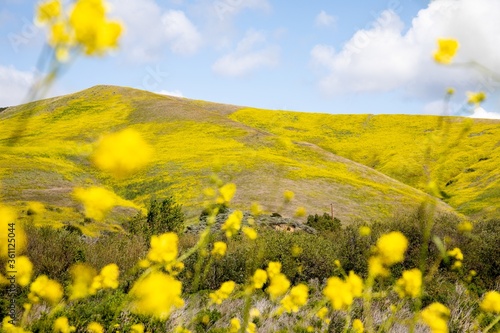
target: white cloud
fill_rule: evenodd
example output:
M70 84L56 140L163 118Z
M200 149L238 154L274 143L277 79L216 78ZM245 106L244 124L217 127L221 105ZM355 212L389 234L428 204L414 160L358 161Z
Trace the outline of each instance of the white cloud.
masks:
M323 10L316 16L315 21L315 25L318 27L329 27L335 24L336 20L336 17L333 16L328 14Z
M500 113L498 113L487 111L481 107L477 107L476 109L475 107L473 114L469 116L472 118L477 118L496 119L500 119Z
M29 89L34 81L35 77L33 72L21 71L18 70L12 66L5 67L0 65L0 91L2 92L0 95L0 107L11 106L17 105L23 103Z
M186 16L183 11L171 10L164 11L154 0L111 0L112 10L112 15L118 17L123 21L125 28L121 49L130 60L138 62L149 62L158 61L161 57L164 49L167 45L172 52L180 54L191 54L197 51L202 41L201 37L196 27Z
M474 60L490 68L496 69L500 67L500 0L437 0L431 2L427 8L420 11L414 19L410 28L405 30L404 24L397 14L391 10L384 11L364 29L359 30L338 51L327 45L316 45L311 52L311 63L322 71L329 70L326 75L321 74L319 85L322 91L328 94L341 94L357 92L383 92L401 89L411 95L435 99L442 95L447 86L453 86L459 91L466 89L488 90L490 87L481 87L481 76L475 71L467 67L439 66L432 59L432 54L436 47L436 40L441 37L455 38L460 41L461 46L454 62L463 63Z
M219 20L227 20L231 19L242 11L246 9L260 10L268 12L271 8L271 6L267 0L223 0L221 1L215 1L211 4Z
M162 20L166 37L169 42L172 52L182 54L194 54L200 46L202 41L201 36L197 29L185 15L181 10L169 10L163 15Z
M158 94L171 96L178 97L184 97L183 93L179 90L168 91L166 90L161 90L156 92L154 92Z
M249 30L246 35L237 45L235 50L225 55L219 59L213 64L212 69L215 73L225 76L243 76L261 68L270 67L274 67L279 63L280 51L276 45L267 45L265 35L261 32ZM257 46L261 45L265 46L256 50Z

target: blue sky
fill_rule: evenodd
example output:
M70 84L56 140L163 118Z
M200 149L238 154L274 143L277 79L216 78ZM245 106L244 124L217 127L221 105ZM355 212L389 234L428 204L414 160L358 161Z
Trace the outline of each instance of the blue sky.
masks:
M443 97L448 86L457 89L449 106L449 113L479 117L500 118L500 0L383 0L334 1L324 0L109 0L110 16L121 20L126 28L118 50L103 58L77 58L48 94L59 95L74 92L99 84L120 85L196 99L265 108L330 113L376 113L440 114L444 108ZM24 0L0 0L0 106L20 104L36 72L36 63L45 41L45 30L32 24L35 2ZM457 38L461 45L453 66L444 66L434 63L432 56L438 37ZM481 108L466 107L466 91L486 91L488 98ZM469 64L474 61L488 68L493 72L481 72Z

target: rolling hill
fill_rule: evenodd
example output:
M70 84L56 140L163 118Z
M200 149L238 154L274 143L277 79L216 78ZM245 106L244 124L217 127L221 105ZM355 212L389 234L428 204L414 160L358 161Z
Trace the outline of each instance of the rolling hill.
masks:
M124 87L97 86L74 94L43 100L8 108L0 112L0 202L14 204L25 210L27 201L39 201L47 205L49 214L39 224L78 224L87 232L116 228L118 223L134 213L130 208L116 209L107 222L84 225L81 209L71 196L74 186L103 185L113 189L133 207L144 207L151 197L161 197L171 194L184 205L187 215L194 220L200 214L204 188L209 185L210 176L215 173L224 180L236 183L238 188L234 203L234 207L248 209L252 202L258 202L269 212L278 211L289 217L299 205L305 207L308 213L330 212L330 203L334 204L336 216L345 224L355 220L382 221L390 216L414 210L425 198L426 170L437 180L443 199L438 206L439 211L456 211L478 218L496 216L500 211L500 177L496 171L500 162L500 121L449 118L439 128L437 116L337 115L261 110L160 95ZM138 130L155 149L154 161L145 170L127 179L117 180L96 171L88 160L93 144L102 134L128 127ZM291 190L297 193L292 205L283 206L283 190ZM18 128L24 129L14 145L9 145L9 139ZM424 154L428 146L432 148L429 154Z

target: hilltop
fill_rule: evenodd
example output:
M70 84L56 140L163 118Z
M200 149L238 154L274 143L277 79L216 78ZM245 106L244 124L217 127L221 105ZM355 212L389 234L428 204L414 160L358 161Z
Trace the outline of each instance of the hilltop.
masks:
M1 184L0 201L13 203L23 208L26 201L41 201L50 207L54 218L65 224L83 220L80 207L72 200L71 193L76 186L102 185L112 188L134 207L145 207L150 198L171 195L184 206L187 214L193 221L200 214L203 197L203 189L209 185L210 176L215 173L224 180L236 183L238 188L234 203L235 208L247 209L252 202L258 202L269 212L277 211L289 217L297 207L304 206L309 214L328 212L333 202L336 217L346 224L356 220L383 221L388 217L415 210L425 197L425 167L435 174L441 189L440 211L470 214L476 217L490 217L499 214L500 176L494 171L500 162L500 125L498 121L451 118L443 126L448 128L445 145L438 124L438 116L338 115L262 110L161 95L129 88L110 86L96 86L80 92L8 108L0 113L0 170ZM117 180L95 171L88 159L93 144L102 134L115 131L126 127L136 128L155 149L154 160L147 169L126 180ZM7 146L9 136L22 125L26 128L14 147ZM113 221L121 221L134 213L132 207L114 211ZM283 206L283 190L293 190L297 195L292 205ZM433 150L428 161L424 159L427 140L434 140ZM109 223L90 225L87 231L109 229ZM439 150L449 146L445 154ZM455 138L464 131L459 141Z

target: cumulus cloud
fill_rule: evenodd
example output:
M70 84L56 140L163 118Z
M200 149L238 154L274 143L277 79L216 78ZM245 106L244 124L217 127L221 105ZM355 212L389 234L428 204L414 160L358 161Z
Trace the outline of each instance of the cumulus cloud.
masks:
M328 14L323 10L316 16L315 21L315 25L318 27L329 27L335 24L336 20L337 19L333 16Z
M184 97L183 93L179 90L168 91L166 90L161 90L156 92L154 92L158 94L171 96L178 97Z
M225 76L243 76L261 68L271 67L275 66L279 63L280 49L275 45L268 45L264 34L265 33L253 30L249 30L243 39L239 41L235 49L231 52L225 55L219 59L213 64L212 69L215 73Z
M111 0L112 10L112 14L121 19L125 26L125 30L121 48L124 53L131 60L137 62L150 62L157 61L161 56L165 47L169 47L172 52L184 55L192 54L197 51L201 44L202 39L196 27L188 18L183 11L177 10L162 10L154 0Z
M432 56L438 38L454 38L460 41L461 46L454 63L467 63L474 60L489 68L500 69L500 56L498 46L500 42L500 1L480 0L438 0L430 2L427 8L420 11L407 30L395 10L385 10L364 28L359 30L338 51L328 45L316 45L311 51L311 64L323 72L327 68L327 74L320 77L319 85L322 91L328 94L341 94L357 92L385 92L400 89L411 95L430 98L436 98L441 95L446 87L453 86L459 90L484 85L484 79L477 71L465 66L440 66L434 63ZM492 87L483 87L484 90Z
M33 72L21 71L12 66L0 66L0 91L3 91L0 95L0 107L11 106L21 104L26 96L29 89L35 80L35 76Z
M493 112L487 111L481 107L477 107L476 109L475 107L473 114L469 117L476 118L496 119L500 119L500 113Z

